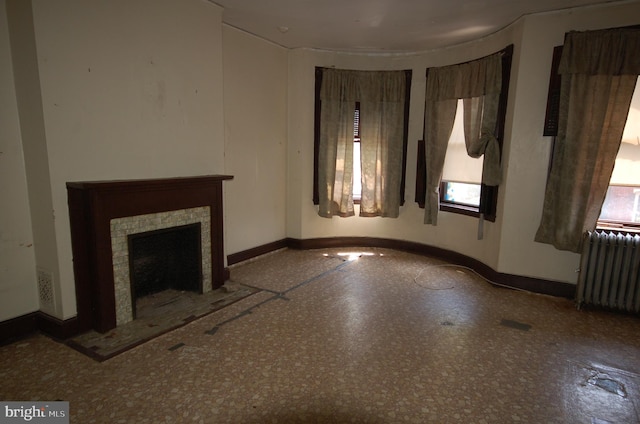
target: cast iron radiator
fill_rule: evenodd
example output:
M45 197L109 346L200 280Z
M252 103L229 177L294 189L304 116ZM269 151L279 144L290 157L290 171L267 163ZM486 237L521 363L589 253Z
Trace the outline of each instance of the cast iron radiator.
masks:
M590 305L610 309L636 313L640 312L640 235L623 234L601 231L586 232L584 241L576 297L578 308L584 305Z

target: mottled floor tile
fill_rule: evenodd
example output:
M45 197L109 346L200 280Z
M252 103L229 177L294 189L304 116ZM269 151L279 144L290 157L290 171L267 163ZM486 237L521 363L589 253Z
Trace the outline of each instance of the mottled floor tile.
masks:
M136 319L106 332L102 333L93 330L74 337L67 341L68 345L93 358L100 361L108 359L162 334L182 326L194 320L202 317L212 312L223 308L258 291L259 290L228 282L223 287L201 294L187 291L167 290L144 297L138 300L136 308Z
M0 348L0 400L69 400L73 422L90 423L443 423L550 423L639 422L640 398L640 322L638 317L595 311L578 311L571 301L493 286L470 271L428 258L387 249L348 249L361 254L349 258L336 249L306 251L284 250L232 268L233 282L260 289L257 293L101 363L40 335Z

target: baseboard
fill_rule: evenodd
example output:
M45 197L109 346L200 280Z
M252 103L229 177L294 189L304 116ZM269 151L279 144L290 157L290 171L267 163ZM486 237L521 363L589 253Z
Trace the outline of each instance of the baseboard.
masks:
M269 253L276 250L288 247L287 240L289 239L283 239L274 242L263 245L243 251L228 255L227 260L228 265L233 265L243 261L245 261L261 255Z
M39 311L37 318L38 330L51 337L58 340L65 340L78 334L79 330L77 316L66 320L61 320Z
M39 332L59 341L66 340L80 333L77 316L66 320L62 320L54 317L41 311L37 311L4 321L0 323L0 346L14 342ZM230 272L228 267L224 267L224 273L225 281L230 278Z
M485 278L495 283L509 288L520 289L536 293L571 299L575 297L576 286L569 283L553 281L498 272L480 261L457 252L414 242L393 239L366 237L332 237L328 238L298 239L289 238L244 251L233 255L229 255L228 260L229 264L235 263L255 257L283 247L302 250L329 248L360 247L373 247L394 249L436 258L455 264L470 268Z
M34 312L25 315L0 322L0 346L11 343L15 341L37 332L37 318L38 312Z
M77 321L75 317L68 320L61 320L40 311L38 311L0 322L0 345L11 343L29 336L34 333L41 332L57 340L63 340L77 334Z

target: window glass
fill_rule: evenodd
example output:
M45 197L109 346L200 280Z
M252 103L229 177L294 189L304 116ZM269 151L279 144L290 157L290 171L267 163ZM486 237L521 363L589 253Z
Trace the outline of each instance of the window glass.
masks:
M637 82L623 135L622 141L616 159L614 168L605 200L600 214L601 225L607 226L605 222L612 223L619 223L621 227L625 224L640 225L640 87L640 82Z
M354 141L353 154L353 180L352 191L354 200L360 200L362 191L361 176L361 169L360 148L360 144L359 140Z
M481 184L474 184L454 182L447 182L445 181L443 185L444 192L443 195L443 200L447 202L459 204L468 206L479 207L480 203Z
M356 105L354 113L354 138L353 157L352 192L354 201L358 201L361 199L362 189L361 172L360 137L359 125L360 103L356 101Z

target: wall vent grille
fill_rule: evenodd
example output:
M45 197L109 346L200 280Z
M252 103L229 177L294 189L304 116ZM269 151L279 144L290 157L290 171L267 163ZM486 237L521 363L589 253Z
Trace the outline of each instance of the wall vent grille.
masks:
M53 279L53 274L49 271L41 269L37 269L37 277L39 297L40 305L42 309L52 309L54 304Z

